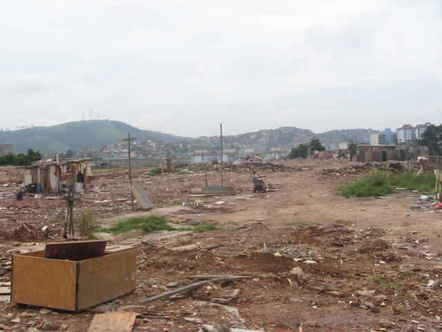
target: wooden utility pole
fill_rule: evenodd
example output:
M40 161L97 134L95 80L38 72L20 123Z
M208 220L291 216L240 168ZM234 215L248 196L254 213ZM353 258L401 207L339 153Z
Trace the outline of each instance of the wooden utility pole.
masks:
M223 137L223 126L221 122L220 124L220 150L221 156L220 160L221 162L221 187L225 186L224 185L224 159L223 161L224 154Z
M129 136L125 139L122 140L128 143L128 175L130 187L131 203L132 210L135 210L134 199L133 189L132 172L132 165L131 154L132 146L131 148L132 143L135 139L135 137L132 137L129 132L128 135Z

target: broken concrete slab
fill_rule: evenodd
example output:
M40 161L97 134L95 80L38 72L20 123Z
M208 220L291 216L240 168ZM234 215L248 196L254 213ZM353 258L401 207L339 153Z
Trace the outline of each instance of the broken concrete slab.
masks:
M10 296L8 295L0 295L0 303L10 303Z
M96 232L92 234L94 238L98 240L113 241L114 239L114 238L110 233L102 232Z
M11 293L11 288L9 287L0 287L0 295L10 295Z
M97 314L95 315L89 327L88 332L109 332L114 331L127 332L131 332L135 323L135 319L138 314L133 312L109 312L111 313Z
M133 194L135 199L136 199L138 207L143 210L151 210L154 206L152 202L149 197L149 195L142 185L143 184L137 183L136 182L133 186Z
M210 186L202 188L202 194L215 195L233 195L236 193L234 188L233 187L225 186Z

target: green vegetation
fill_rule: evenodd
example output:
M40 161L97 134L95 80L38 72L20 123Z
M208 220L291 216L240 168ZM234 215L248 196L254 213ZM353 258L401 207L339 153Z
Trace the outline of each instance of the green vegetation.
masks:
M153 168L153 170L152 168L148 174L150 176L155 176L163 173L163 170L160 168Z
M382 276L373 276L369 278L373 282L378 286L383 288L394 289L399 289L402 287L400 283L393 281L389 280L386 278Z
M40 160L41 160L42 156L39 152L36 152L31 149L29 149L26 154L21 153L17 154L10 154L2 156L0 156L0 166L25 166L30 165L34 162Z
M289 159L303 158L307 158L309 154L311 154L315 151L323 151L326 149L325 148L318 139L312 139L309 143L303 144L298 145L296 148L292 148L288 156Z
M417 175L412 172L401 173L399 174L377 171L363 178L342 186L338 189L338 193L346 197L376 197L383 196L393 193L394 188L398 187L413 190L417 190L420 192L431 192L434 186L435 178L433 174L427 174Z
M209 231L218 229L216 225L200 225L193 227L175 228L169 225L169 221L165 217L157 216L147 216L149 217L131 218L121 221L111 228L105 229L100 229L101 232L107 232L116 235L124 233L133 230L141 229L147 233L158 231L193 231L198 232Z
M348 147L349 152L350 156L350 160L354 160L353 159L357 154L358 149L357 144L356 144L353 142L351 142Z
M430 125L425 131L422 136L422 140L418 143L427 147L428 147L430 155L442 155L442 125L437 126L433 125Z

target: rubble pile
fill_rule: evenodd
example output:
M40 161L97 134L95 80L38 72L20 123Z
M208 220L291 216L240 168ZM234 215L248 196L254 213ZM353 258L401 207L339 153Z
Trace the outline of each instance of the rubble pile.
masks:
M382 163L374 162L372 163L356 164L349 166L344 167L328 168L323 168L321 171L321 175L326 176L348 176L364 174L370 171L375 170L396 172L400 172L406 170L405 165L401 162L386 162Z
M282 163L275 163L260 161L244 161L239 163L225 163L222 167L219 163L209 163L197 164L185 165L178 168L173 172L185 174L190 174L195 173L206 172L219 171L223 166L224 172L234 172L238 173L249 172L251 168L257 171L284 172L292 172L305 170L307 168L289 166Z

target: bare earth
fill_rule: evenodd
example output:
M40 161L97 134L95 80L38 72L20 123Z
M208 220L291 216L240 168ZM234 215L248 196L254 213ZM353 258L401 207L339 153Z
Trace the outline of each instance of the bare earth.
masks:
M442 290L438 283L442 273L441 214L418 203L420 194L403 190L382 199L347 199L336 195L336 189L340 184L362 175L339 176L321 172L323 168L349 166L337 161L292 162L293 171L263 171L259 172L278 190L264 194L252 194L250 176L246 170L227 172L225 181L240 191L236 196L203 197L192 195L193 189L204 185L204 172L184 172L148 177L145 170L138 170L137 178L145 184L158 208L148 213L138 212L137 215L155 214L168 216L176 225L217 224L218 230L198 233L180 232L169 234L134 234L134 238L120 237L114 244L138 245L138 287L134 293L85 312L76 314L23 306L18 307L0 303L0 329L18 331L86 331L94 314L101 311L139 311L134 331L198 331L203 324L223 323L231 327L269 331L438 331L442 329ZM94 188L82 205L93 208L104 226L114 223L119 215L130 213L124 174L104 175L96 177ZM229 283L213 283L181 297L143 304L144 298L193 282L192 276L211 274L243 275L251 278ZM37 220L26 219L27 223L52 225L63 211L63 201L38 200L31 197L24 199L31 213L43 216ZM12 252L23 249L23 244L11 241L1 244L0 283L9 281L8 263ZM9 224L22 221L11 221L12 187L0 205L0 219ZM219 180L216 171L210 171L208 177L211 184ZM45 212L53 209L44 204L53 204L59 211L51 214Z

